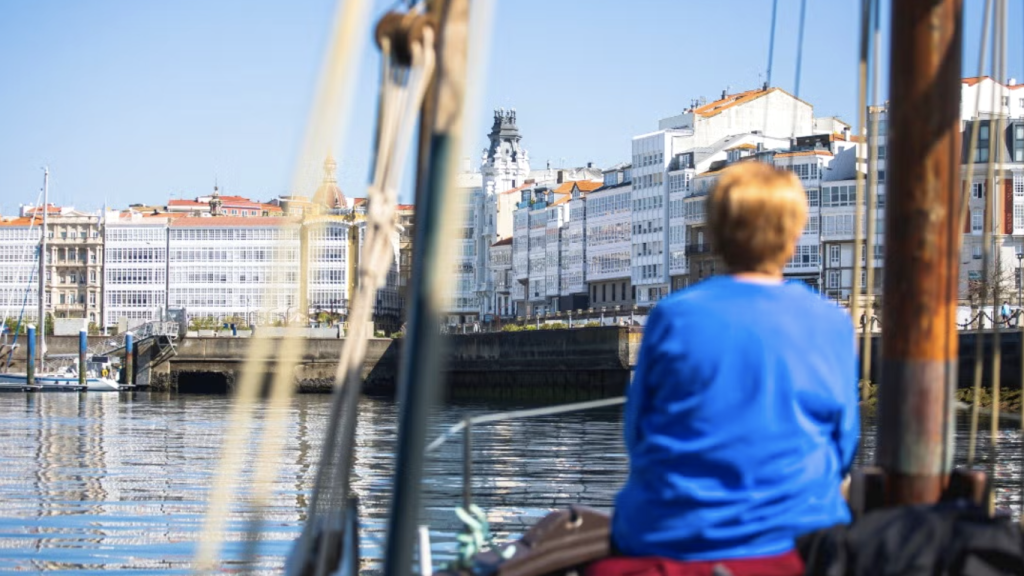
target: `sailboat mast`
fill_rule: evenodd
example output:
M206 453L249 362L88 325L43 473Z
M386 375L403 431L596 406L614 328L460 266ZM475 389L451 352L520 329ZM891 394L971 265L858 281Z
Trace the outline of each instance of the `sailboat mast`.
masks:
M38 365L41 372L45 371L44 363L45 351L45 301L47 249L48 179L48 167L44 167L44 179L42 211L43 215L40 244L38 282L38 317L39 339L39 354Z
M892 32L888 148L892 155L887 163L887 239L885 244L882 359L883 379L880 388L877 462L886 473L888 505L936 502L952 469L954 430L954 401L958 347L955 319L959 276L960 168L961 137L959 128L962 38L962 0L908 0L892 3Z

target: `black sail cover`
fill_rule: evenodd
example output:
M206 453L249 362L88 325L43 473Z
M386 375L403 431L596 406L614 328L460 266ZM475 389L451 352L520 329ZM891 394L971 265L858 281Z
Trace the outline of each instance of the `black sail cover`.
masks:
M1006 515L989 518L984 509L965 503L946 503L933 506L916 506L881 509L867 513L849 526L838 526L805 536L797 544L806 564L806 574L829 576L924 576L985 576L1024 575L1024 543L1020 527Z

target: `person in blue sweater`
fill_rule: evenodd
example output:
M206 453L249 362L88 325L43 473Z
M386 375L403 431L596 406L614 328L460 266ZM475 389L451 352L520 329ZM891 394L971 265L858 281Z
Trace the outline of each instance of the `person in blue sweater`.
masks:
M714 250L729 272L664 298L650 313L625 411L625 441L630 462L628 480L616 499L612 523L612 544L619 556L654 557L685 562L734 561L733 574L742 573L743 562L781 557L792 564L796 538L816 530L851 521L840 487L853 462L859 435L857 368L854 331L850 317L799 282L784 282L782 273L808 217L806 193L793 173L748 160L726 169L707 199L707 217Z

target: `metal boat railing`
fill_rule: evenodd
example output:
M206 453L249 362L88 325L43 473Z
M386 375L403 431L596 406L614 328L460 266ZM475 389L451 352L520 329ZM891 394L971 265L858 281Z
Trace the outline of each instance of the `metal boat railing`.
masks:
M516 410L466 417L443 433L427 446L425 452L429 453L437 449L461 431L463 435L463 508L467 510L472 502L472 437L473 425L533 417L546 416L591 410L623 405L627 399L623 396L606 399L580 402L548 407Z

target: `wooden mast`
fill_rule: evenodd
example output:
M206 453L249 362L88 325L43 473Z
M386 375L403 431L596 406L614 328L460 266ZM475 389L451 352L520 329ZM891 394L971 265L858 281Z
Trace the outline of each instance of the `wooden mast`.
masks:
M883 468L886 478L886 502L891 505L936 502L948 480L953 458L955 381L958 348L955 321L959 273L960 150L959 109L961 89L962 0L906 0L892 3L892 31L888 149L890 153L888 165L882 361L883 369L880 389L877 463Z

